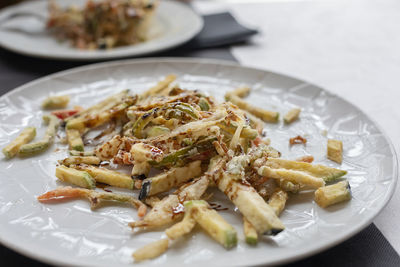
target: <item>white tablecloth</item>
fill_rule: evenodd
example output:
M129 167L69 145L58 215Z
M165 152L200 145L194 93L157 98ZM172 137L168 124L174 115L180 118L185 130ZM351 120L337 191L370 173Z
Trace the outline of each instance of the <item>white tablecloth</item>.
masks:
M399 155L400 149L400 1L393 0L367 1L369 0L357 1L350 0L344 1L251 1L235 1L228 5L224 2L198 1L194 3L195 8L204 14L229 9L239 21L259 29L262 33L254 38L251 45L233 47L232 51L236 58L243 64L273 71L296 77L318 85L350 101L359 107L376 121L390 137ZM400 253L400 232L397 227L400 222L400 182L398 184L396 192L388 205L374 222L398 253Z

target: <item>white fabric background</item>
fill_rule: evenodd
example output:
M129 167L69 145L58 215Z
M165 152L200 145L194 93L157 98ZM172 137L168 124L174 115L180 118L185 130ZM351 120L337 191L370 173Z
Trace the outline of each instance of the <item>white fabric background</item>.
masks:
M232 48L233 55L243 64L269 70L296 77L318 85L350 101L359 107L376 121L390 137L399 155L400 149L400 1L393 0L363 1L348 0L342 1L259 1L232 1L227 6L226 2L198 1L194 3L195 8L204 14L229 9L239 21L257 28L262 33L252 40L252 45L238 46ZM396 192L388 205L374 222L399 254L400 252L400 232L397 227L400 222L400 183L398 183Z

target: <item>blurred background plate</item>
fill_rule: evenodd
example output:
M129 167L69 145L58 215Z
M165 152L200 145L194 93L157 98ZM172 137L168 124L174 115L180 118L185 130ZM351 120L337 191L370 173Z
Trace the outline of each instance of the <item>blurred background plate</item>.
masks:
M81 50L71 47L68 42L59 42L48 33L45 28L45 20L32 16L22 16L11 18L12 14L28 12L38 14L40 17L47 18L47 1L37 0L39 1L30 1L6 8L0 11L0 46L11 51L22 54L36 57L69 60L91 61L132 56L140 56L165 50L175 47L188 41L198 34L201 30L203 26L203 21L202 17L198 15L188 6L179 2L166 0L162 0L157 9L150 32L151 39L145 42L133 45L115 48L110 50ZM82 6L87 0L56 0L62 6L68 6L73 5Z

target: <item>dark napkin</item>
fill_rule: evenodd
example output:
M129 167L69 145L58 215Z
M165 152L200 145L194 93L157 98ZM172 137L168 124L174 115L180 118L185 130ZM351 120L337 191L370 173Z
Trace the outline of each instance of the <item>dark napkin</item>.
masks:
M204 26L201 32L188 43L183 46L187 49L198 49L222 46L245 42L248 38L258 33L258 31L254 29L250 29L238 23L238 22L229 12L219 13L204 16Z

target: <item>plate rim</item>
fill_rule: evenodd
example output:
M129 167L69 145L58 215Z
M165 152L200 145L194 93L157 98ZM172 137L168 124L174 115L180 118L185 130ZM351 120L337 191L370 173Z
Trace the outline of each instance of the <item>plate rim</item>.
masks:
M192 14L197 22L194 28L180 39L175 39L165 45L154 48L143 52L131 51L121 51L121 52L110 50L108 54L106 52L102 55L92 55L88 54L72 56L54 55L49 55L32 51L27 51L23 49L14 48L12 45L0 40L0 47L17 54L41 59L54 60L62 60L74 62L96 62L103 60L107 60L120 59L128 57L138 57L163 52L177 47L186 43L195 37L204 28L204 20L202 16L197 13L188 5L177 1L167 0L162 0L161 2L170 5L174 5L184 9ZM7 7L0 11L0 18L5 13L10 12L14 9L18 9L26 5L33 4L30 0L29 2L23 2ZM127 49L134 48L135 45L121 47ZM47 0L37 0L37 2L47 2Z
M104 68L108 67L119 66L134 64L163 63L180 63L203 64L211 64L223 66L242 68L252 71L259 71L279 75L291 79L304 82L317 87L322 90L334 96L355 108L358 112L362 113L365 117L371 121L384 137L393 156L393 176L392 182L380 208L373 212L357 227L348 231L344 231L342 236L326 244L318 246L312 246L305 250L300 250L296 253L284 259L278 259L274 261L266 263L261 261L254 262L246 265L249 266L254 266L283 264L296 261L317 254L341 243L357 234L370 225L374 218L378 216L387 205L393 196L398 180L398 156L391 140L384 129L378 123L355 104L336 94L314 83L310 83L306 80L278 72L265 69L248 66L239 63L226 60L217 59L199 58L167 57L154 57L156 58L134 59L127 59L96 63L80 66L57 72L34 80L17 87L2 95L0 99L8 96L12 94L23 90L27 87L62 76L79 72ZM46 263L68 266L73 266L79 262L71 258L69 263L59 260L53 258L55 257L38 255L26 248L22 248L5 239L0 234L0 244L30 258ZM194 263L193 266L199 265Z

